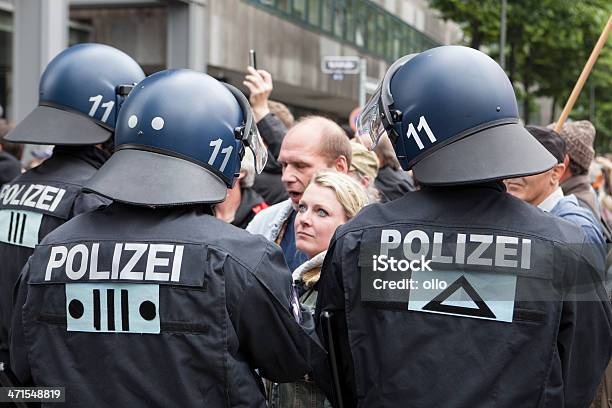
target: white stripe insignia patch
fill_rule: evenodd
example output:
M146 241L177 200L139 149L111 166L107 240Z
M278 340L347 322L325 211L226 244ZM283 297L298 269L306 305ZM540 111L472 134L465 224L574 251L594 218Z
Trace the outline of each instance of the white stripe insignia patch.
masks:
M67 331L102 333L141 333L160 334L159 297L159 285L151 284L74 283L65 285L66 297Z
M38 243L38 239L39 231L42 220L43 214L29 211L23 211L4 209L0 211L0 241L6 243L25 247L34 248Z

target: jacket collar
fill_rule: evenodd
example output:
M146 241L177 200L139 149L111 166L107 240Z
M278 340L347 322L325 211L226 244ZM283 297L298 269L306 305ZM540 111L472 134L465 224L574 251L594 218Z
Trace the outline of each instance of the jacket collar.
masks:
M588 174L577 176L571 177L561 184L563 191L566 195L581 191L589 191L590 184Z
M53 151L53 155L69 156L83 160L98 170L110 157L109 153L92 145L67 146L63 145L57 145Z
M448 190L477 189L483 189L481 188L490 189L500 192L506 192L506 187L502 180L496 180L492 181L472 184L459 185L443 186L430 186L424 185L422 189L441 190L443 189Z
M316 268L320 268L322 266L327 250L326 250L316 255L312 258L308 260L294 270L292 274L293 281L301 280L301 278L304 273Z
M554 207L559 203L559 201L563 199L564 195L562 189L558 186L550 195L539 204L538 203L538 208L539 208L546 212L551 212Z

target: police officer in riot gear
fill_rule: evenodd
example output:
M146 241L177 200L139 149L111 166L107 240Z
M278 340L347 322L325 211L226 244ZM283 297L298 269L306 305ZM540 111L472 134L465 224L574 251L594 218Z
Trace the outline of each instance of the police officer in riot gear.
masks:
M40 386L65 385L68 406L265 407L261 377L287 383L308 374L311 341L305 329L315 330L309 313L302 314L291 288L291 277L278 246L213 217L213 204L225 199L227 189L236 180L244 147L253 151L258 172L264 167L267 153L261 141L246 98L234 88L203 74L188 70L170 70L154 74L141 82L126 99L117 121L116 151L86 187L114 201L110 206L79 216L52 232L40 243L22 274L15 306L24 310L13 317L11 351L14 370L20 380Z
M143 70L131 57L112 47L100 44L79 44L62 51L46 67L39 84L39 104L5 139L12 142L56 145L52 156L39 166L23 174L11 182L3 186L0 192L0 361L8 363L8 330L11 315L13 288L20 272L39 241L51 231L76 215L106 205L109 201L91 194L81 194L82 186L97 171L110 155L108 147L112 145L112 136L121 97L117 95L117 87L124 85L130 86L144 78Z
M611 309L583 233L574 225L552 217L506 193L501 179L547 171L556 161L519 123L514 91L504 71L484 53L466 47L444 46L404 57L391 66L374 97L367 104L359 120L360 133L370 136L374 144L387 132L405 171L411 168L424 189L389 203L371 205L335 232L321 275L315 321L328 312L334 313L331 328L341 397L345 407L586 407L593 398L599 379L610 357L612 345ZM315 376L328 393L333 395L332 379L315 371ZM323 324L316 329L326 338Z

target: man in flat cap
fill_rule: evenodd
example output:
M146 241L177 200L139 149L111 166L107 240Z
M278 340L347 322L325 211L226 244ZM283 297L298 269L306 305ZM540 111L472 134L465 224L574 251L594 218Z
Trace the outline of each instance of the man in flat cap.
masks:
M597 219L601 219L595 194L589 183L588 171L591 163L594 157L594 150L593 146L596 134L596 130L591 122L587 120L571 122L565 123L559 133L561 137L565 142L567 147L566 155L564 159L565 167L565 171L560 180L562 189L565 195L575 195L580 205L590 209L595 215ZM552 124L547 127L551 128L556 124Z
M540 142L557 160L557 164L547 171L539 174L508 179L504 181L508 192L518 198L539 208L548 213L576 224L581 228L596 251L602 262L605 257L605 241L599 220L595 216L588 208L584 208L580 205L579 200L574 194L564 194L559 182L568 172L564 161L567 155L566 141L555 130L534 126L527 126L526 128L532 136Z

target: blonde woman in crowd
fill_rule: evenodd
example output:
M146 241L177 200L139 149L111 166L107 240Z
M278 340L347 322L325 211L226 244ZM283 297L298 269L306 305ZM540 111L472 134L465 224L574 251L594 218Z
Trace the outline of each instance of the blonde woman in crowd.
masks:
M308 260L293 271L293 277L301 303L314 311L317 295L317 284L321 271L321 267L331 239L336 229L356 215L369 201L367 192L359 183L346 174L329 171L324 171L316 174L304 192L299 204L295 222L296 240L296 246L299 250L308 255ZM272 406L284 408L303 406L322 408L332 407L323 394L310 378L306 378L302 381L278 385L276 396L277 403Z

